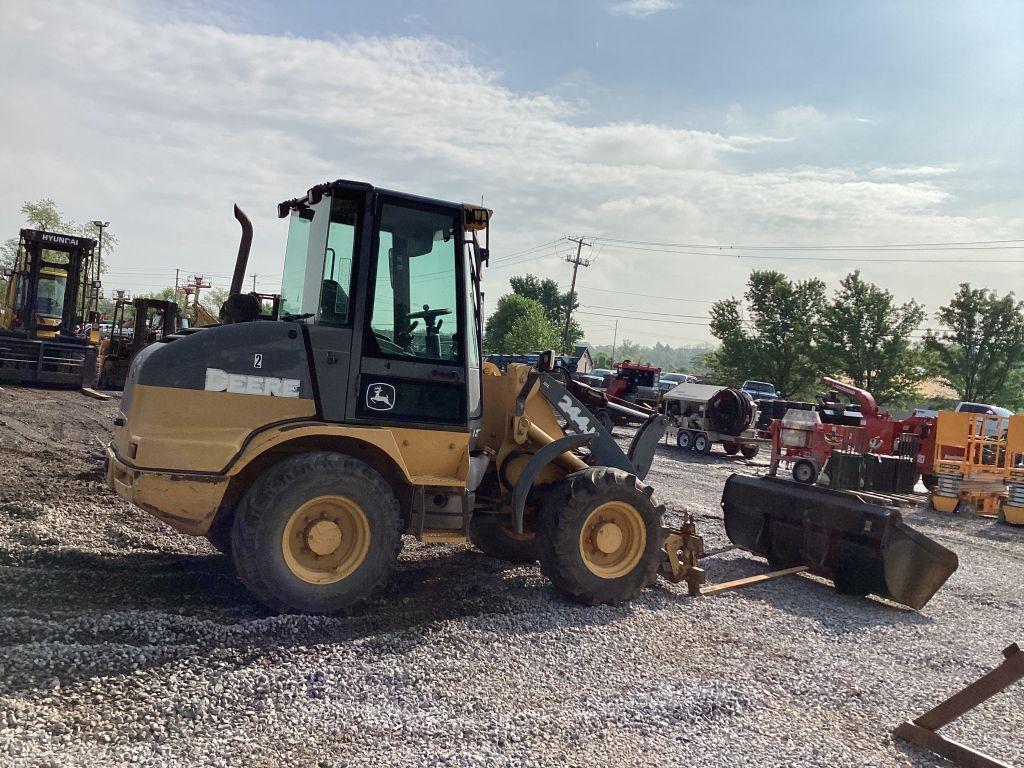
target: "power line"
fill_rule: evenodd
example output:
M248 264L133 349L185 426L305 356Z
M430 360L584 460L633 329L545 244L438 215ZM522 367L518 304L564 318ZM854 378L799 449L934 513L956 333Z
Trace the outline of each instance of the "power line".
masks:
M700 300L685 298L674 296L662 296L643 293L632 293L615 289L604 289L580 284L580 288L584 288L588 290L647 298L652 299L661 299L678 301L695 303L712 304L716 301L708 300Z
M632 240L625 238L610 238L592 235L591 240L596 242L619 243L679 248L690 248L720 250L805 250L823 251L844 250L900 250L909 249L932 250L960 250L967 246L974 250L996 250L1020 248L1024 243L1024 239L991 240L983 241L955 241L931 243L873 244L778 245L695 244Z
M732 251L727 252L697 251L633 246L627 245L608 245L612 250L626 250L656 253L699 256L704 258L713 257L744 260L796 261L842 262L856 262L864 264L877 263L912 263L955 264L962 263L962 259L896 258L891 257L872 259L856 257L792 256L759 255ZM1024 263L1024 259L972 259L971 264L1015 264ZM964 250L979 250L977 249L960 249Z

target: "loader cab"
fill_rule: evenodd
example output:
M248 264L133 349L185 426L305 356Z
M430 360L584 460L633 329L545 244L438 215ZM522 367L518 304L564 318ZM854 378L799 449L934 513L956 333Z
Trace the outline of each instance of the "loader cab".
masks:
M481 415L479 270L487 258L476 234L486 229L490 212L480 207L455 204L379 189L358 182L338 181L312 188L304 197L280 203L278 213L289 220L279 311L281 320L306 323L322 418L329 421L475 432Z

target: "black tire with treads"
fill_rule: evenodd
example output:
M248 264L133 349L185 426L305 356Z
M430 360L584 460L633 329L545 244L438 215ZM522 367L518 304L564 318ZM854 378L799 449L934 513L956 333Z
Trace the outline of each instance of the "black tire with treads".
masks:
M400 549L404 523L396 496L381 475L360 460L338 453L312 452L291 457L271 467L247 491L236 513L231 539L232 555L238 576L256 598L275 611L322 614L338 613L351 609L367 599L388 581L394 569ZM320 495L343 495L357 504L367 518L370 534L368 550L363 560L349 576L331 584L311 584L300 579L287 567L282 548L282 533L289 518L304 503Z
M661 561L663 541L662 520L664 507L654 501L652 488L643 484L634 476L623 471L606 467L595 467L577 472L554 484L542 503L537 531L539 543L541 569L558 590L575 601L590 605L622 603L629 600L654 581ZM641 516L645 533L642 555L633 569L619 578L604 578L592 572L587 566L580 551L580 535L591 512L607 501L620 501L631 505Z

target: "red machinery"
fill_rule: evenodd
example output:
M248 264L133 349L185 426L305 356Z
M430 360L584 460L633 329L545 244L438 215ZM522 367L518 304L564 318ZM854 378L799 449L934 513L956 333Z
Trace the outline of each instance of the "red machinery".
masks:
M843 409L838 399L827 395L819 400L817 411L790 409L782 420L773 420L770 430L772 437L772 453L770 474L775 474L780 463L793 464L793 476L800 482L813 483L834 450L862 453L906 455L908 449L913 451L916 473L921 475L927 488L935 483L934 466L935 417L914 415L902 420L895 420L889 412L880 411L872 394L857 387L825 376L820 381L829 387L831 393L845 394L857 402L860 411Z
M821 382L830 387L831 391L845 394L857 401L860 405L861 425L866 428L869 448L873 443L878 447L871 450L880 453L899 453L902 435L915 435L918 439L915 461L917 470L927 487L935 483L934 462L935 433L936 421L934 416L913 415L905 419L895 421L889 412L879 410L874 398L869 392L829 377L822 377Z
M615 398L637 404L656 408L660 395L658 384L661 371L659 367L641 364L626 359L613 365L616 374L607 387L606 394L611 398Z

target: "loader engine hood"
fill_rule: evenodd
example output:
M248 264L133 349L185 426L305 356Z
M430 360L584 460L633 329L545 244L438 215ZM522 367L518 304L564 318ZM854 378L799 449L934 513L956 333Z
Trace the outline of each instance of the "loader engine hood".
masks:
M115 433L114 448L118 456L136 466L173 470L220 471L240 449L252 432L270 424L315 417L317 404L302 326L294 323L268 321L210 327L192 334L171 336L172 342L157 342L143 349L134 360L127 376L122 403L123 423Z
M203 328L200 332L172 337L144 348L133 361L126 381L123 405L126 412L130 409L134 390L141 386L231 393L267 397L284 397L314 400L315 396L301 325L283 322L253 322Z

